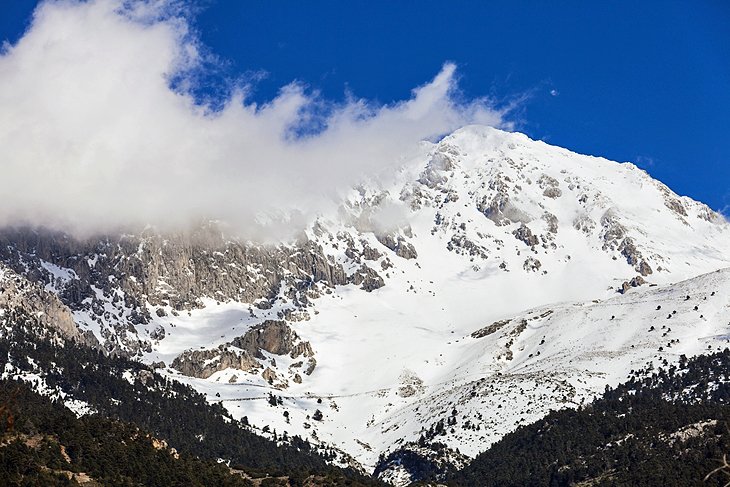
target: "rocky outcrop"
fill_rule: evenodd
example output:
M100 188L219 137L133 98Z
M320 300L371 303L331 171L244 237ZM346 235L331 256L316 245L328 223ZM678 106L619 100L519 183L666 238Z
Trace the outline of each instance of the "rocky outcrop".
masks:
M292 349L289 353L289 355L293 360L301 356L306 357L313 357L314 353L310 343L308 342L298 342Z
M559 182L551 176L544 174L542 174L537 182L539 187L543 190L543 195L549 198L554 199L558 198L562 196L562 192L559 186Z
M310 375L316 365L312 348L309 342L302 341L286 322L277 320L268 320L250 329L242 336L236 338L230 342L215 349L197 350L189 350L180 355L170 365L185 375L206 379L217 372L229 368L257 374L259 370L264 369L264 379L271 382L278 380L277 374L272 367L276 367L275 362L268 360L263 352L279 356L288 355L293 359L303 357L307 359L307 368L304 372ZM300 361L298 367L304 366Z
M665 206L673 211L674 213L683 217L687 217L687 212L684 206L679 199L668 197L665 200Z
M381 288L385 285L384 281L380 275L374 270L368 266L363 264L350 278L351 283L359 286L364 290L368 292Z
M499 175L492 178L489 182L489 186L490 194L482 196L477 202L476 206L479 212L492 221L498 226L505 226L515 222L527 223L533 219L530 215L512 203L509 194L511 187L511 181L507 176Z
M548 233L554 235L558 233L558 219L555 215L547 211L543 213L542 218L546 223Z
M405 240L405 238L399 235L396 236L387 234L385 235L376 235L376 237L380 243L395 253L396 255L405 259L415 259L418 255L414 246Z
M463 255L467 255L473 257L479 257L483 259L487 259L489 255L489 250L484 247L473 242L464 235L457 234L452 236L451 240L447 244L447 250Z
M268 382L269 384L273 384L278 378L277 375L274 370L269 367L266 367L262 373L262 378Z
M158 341L164 339L166 335L166 332L163 326L159 325L150 333L150 338Z
M363 241L361 250L356 249L353 242L349 245L345 252L346 256L356 262L361 262L361 259L372 261L378 261L384 255L379 251L371 247L366 242Z
M491 198L484 196L477 204L477 209L486 217L494 222L498 226L504 226L509 225L514 222L528 222L533 219L528 214L512 204L508 195L501 192Z
M401 374L399 378L399 386L396 393L401 397L406 398L422 393L425 389L422 379L416 375L413 371L405 369Z
M651 267L645 260L641 260L637 266L634 268L643 276L647 276L653 273L653 271Z
M601 223L603 230L601 235L603 240L603 250L610 251L618 251L620 255L624 257L627 263L643 276L647 276L653 273L653 270L640 251L631 237L627 235L628 231L618 220L613 210L609 209L604 214L601 219Z
M489 335L493 334L501 329L511 321L510 319L503 320L497 321L491 324L472 333L470 337L477 338L482 338Z
M627 235L627 229L619 222L614 209L611 208L604 213L600 219L600 223L603 229L601 235L603 242L602 250L615 250L619 242Z
M548 187L543 191L543 195L549 198L554 199L558 198L562 196L562 192L559 188L555 187Z
M635 270L639 272L643 276L647 276L653 273L652 269L646 261L642 258L642 254L637 248L632 238L626 236L621 243L618 249L621 255L625 257L628 264L634 266Z
M618 290L619 293L624 294L631 289L638 287L646 283L642 276L637 276L628 281L624 281L621 286Z
M665 185L655 180L654 184L663 196L665 206L670 209L677 219L686 225L689 225L686 219L689 215L687 209L681 200Z
M539 260L530 256L525 259L523 266L523 270L530 272L536 272L541 269L542 264Z
M305 372L306 375L311 375L316 367L317 363L316 359L312 356L307 362L307 366L304 372Z
M539 244L539 238L533 234L531 230L523 222L519 228L512 232L516 239L521 241L525 243L528 247L533 247Z
M420 175L418 182L423 185L431 189L439 189L448 179L447 174L455 169L455 159L459 154L458 148L451 146L441 146L431 157L424 170Z
M303 354L309 356L314 355L308 342L301 342L297 334L284 321L272 320L268 320L254 327L247 331L244 335L233 340L230 345L240 348L254 357L261 359L265 358L261 351L265 351L275 355L285 355L292 354L292 359Z
M221 345L218 349L196 350L190 350L183 353L173 360L171 367L177 370L181 373L187 376L206 379L215 373L230 368L240 370L247 372L253 372L262 368L261 364L245 350L241 351L234 351L225 346Z
M583 214L576 217L573 221L573 228L582 232L587 236L592 235L596 225L594 221L587 215Z

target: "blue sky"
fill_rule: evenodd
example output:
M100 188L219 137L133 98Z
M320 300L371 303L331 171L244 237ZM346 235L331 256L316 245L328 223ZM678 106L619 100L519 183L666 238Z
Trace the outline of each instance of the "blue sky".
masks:
M202 80L201 94L225 92L226 80L257 77L251 97L261 103L274 98L281 87L295 80L329 100L343 100L348 94L385 103L408 98L412 89L431 80L448 60L458 65L459 87L465 100L486 95L505 103L520 101L509 118L526 134L573 150L637 164L681 194L689 195L727 213L730 197L730 1L587 2L464 2L309 1L303 2L206 0L198 4L192 23L205 48L220 61ZM35 2L18 0L0 5L0 39L16 42L28 24Z

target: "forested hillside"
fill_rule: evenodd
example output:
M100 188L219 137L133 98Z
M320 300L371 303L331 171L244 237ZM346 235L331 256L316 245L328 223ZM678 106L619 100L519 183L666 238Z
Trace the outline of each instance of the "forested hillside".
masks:
M315 452L307 442L297 437L278 438L278 443L257 435L246 425L231 419L222 407L208 404L202 395L179 383L165 379L147 365L65 341L22 311L7 311L0 337L0 370L3 378L0 396L5 434L0 450L3 460L0 476L12 483L61 481L55 470L83 471L106 485L246 485L241 476L230 477L227 468L211 463L220 461L252 477L287 477L293 486L317 478L316 485L375 485L373 481L350 470L344 470L328 465L323 454L331 458L334 452ZM162 441L181 454L178 459L165 448L158 450L151 447L152 437ZM84 413L79 419L66 406ZM72 460L64 464L63 447ZM44 393L47 397L38 396L29 386ZM32 446L28 446L28 438L36 438Z
M724 454L730 452L730 351L726 351L689 360L682 358L679 365L657 370L640 370L626 383L605 393L602 398L585 407L554 412L538 422L518 429L475 458L468 467L452 475L447 483L454 486L552 486L575 485L607 486L612 485L657 486L724 485L728 478L720 471L704 482L705 476L718 467Z

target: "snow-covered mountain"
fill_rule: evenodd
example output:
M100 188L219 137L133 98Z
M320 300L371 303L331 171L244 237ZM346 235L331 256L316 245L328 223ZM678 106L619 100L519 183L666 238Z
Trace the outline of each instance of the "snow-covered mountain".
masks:
M625 378L630 371L718 348L725 341L730 320L730 272L722 269L730 266L730 224L707 206L677 194L632 164L575 154L517 134L470 125L435 143L424 143L419 154L404 162L393 179L372 181L352 190L337 210L319 217L297 241L270 247L229 238L221 227L210 223L182 235L160 235L149 229L140 233L78 241L64 235L25 229L9 229L0 234L0 278L15 285L3 287L0 305L21 295L47 297L80 328L67 332L109 350L134 355L222 403L236 417L334 446L371 471L381 455L421 438L443 442L453 449L452 462L466 462L506 433L557 408L576 406ZM383 476L397 483L406 473L386 467ZM28 298L26 306L48 315Z

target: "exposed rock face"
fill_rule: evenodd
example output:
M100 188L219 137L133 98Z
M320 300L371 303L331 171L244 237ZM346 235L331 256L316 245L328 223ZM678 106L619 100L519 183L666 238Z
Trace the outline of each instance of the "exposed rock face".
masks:
M294 247L273 247L257 246L227 239L211 225L186 235L181 234L165 237L155 234L135 236L107 237L86 241L77 241L61 234L46 232L40 233L28 230L7 230L0 234L0 258L11 267L16 267L34 257L73 270L78 278L68 285L61 294L63 301L73 307L81 306L84 298L94 298L93 286L103 290L110 289L110 277L121 289L132 306L140 307L139 296L145 295L152 306L168 305L177 310L191 309L200 305L200 298L206 296L248 302L277 293L282 284L289 284L298 278L310 278L330 285L347 284L347 277L341 266L330 263L319 245L307 240ZM43 265L37 265L37 272L43 273Z
M689 215L687 209L680 198L675 197L670 189L662 183L655 181L655 185L662 194L664 199L664 205L673 212L677 219L686 225L688 225L687 218Z
M411 243L400 240L397 248L396 249L396 255L405 259L416 259L418 255L415 247Z
M134 235L77 240L56 232L21 229L4 229L0 234L0 261L30 280L52 288L63 306L96 324L109 350L133 354L149 348L149 343L137 336L133 326L151 322L150 306L157 316L164 317L170 307L174 313L200 307L205 296L220 301L232 300L253 303L263 309L271 308L271 302L283 288L295 307L305 306L320 286L325 287L348 284L348 277L341 265L327 257L319 244L305 239L295 245L261 246L227 238L213 225L205 225L190 233L164 236L151 232ZM70 330L72 314L68 313L59 321ZM369 249L366 257L375 257L377 251ZM376 279L373 275L368 287L375 288Z
M561 195L562 197L562 192L559 188L555 187L549 187L544 190L543 195L549 198L555 199L560 197Z
M307 375L311 375L316 367L317 363L316 359L314 357L310 357L307 362L307 366L304 372Z
M5 267L0 264L0 309L8 309L19 308L37 317L39 324L57 330L66 338L91 346L98 347L99 343L92 334L83 333L78 329L68 308L59 299L55 294L42 288L38 283L31 282L24 277Z
M678 215L686 217L687 216L687 212L685 208L681 202L677 199L668 197L665 201L665 205Z
M246 351L237 352L229 349L222 345L216 349L186 351L174 359L171 366L183 374L192 377L205 379L217 372L230 368L236 369L248 372L252 372L262 368L261 364L256 360Z
M362 256L366 260L376 261L380 259L383 255L382 253L375 249L365 244L363 248Z

